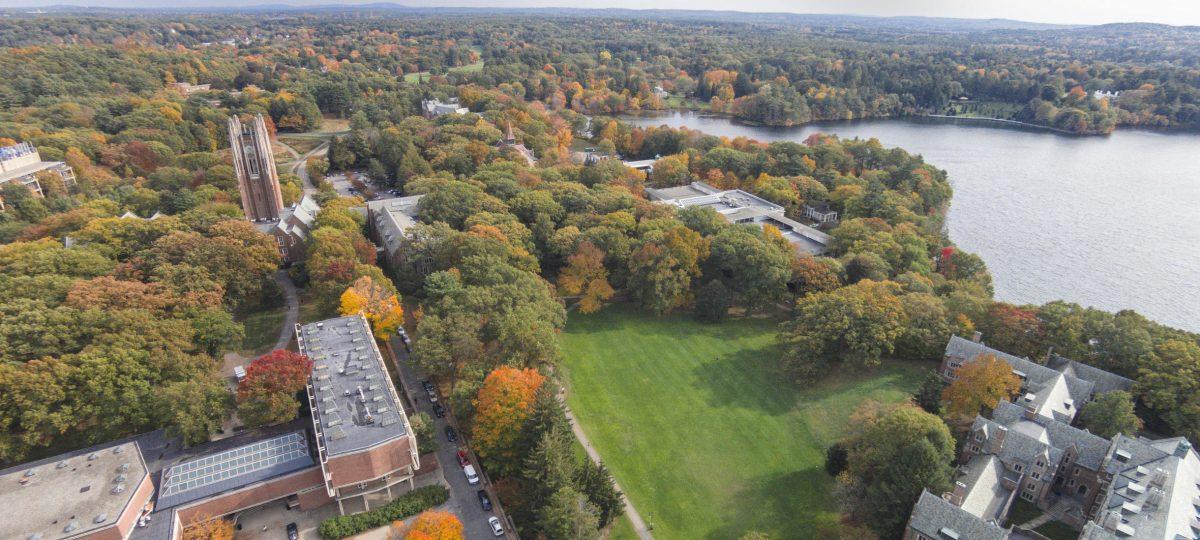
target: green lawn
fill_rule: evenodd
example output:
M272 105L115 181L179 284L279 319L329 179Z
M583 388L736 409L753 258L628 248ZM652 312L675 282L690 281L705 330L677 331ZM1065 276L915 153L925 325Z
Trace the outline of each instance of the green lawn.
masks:
M467 65L448 69L447 72L456 74L471 73L482 71L485 62L481 60L474 63ZM404 81L408 83L418 83L421 77L428 77L431 75L427 70L422 72L406 73L403 77Z
M1017 497L1008 513L1006 527L1019 526L1045 513L1032 504ZM1051 521L1035 529L1035 532L1042 534L1051 540L1073 540L1079 537L1079 532L1060 522Z
M569 405L642 516L652 523L657 538L736 538L749 530L759 530L783 539L811 535L815 521L833 519L835 510L829 492L832 482L823 469L824 450L845 432L848 416L862 400L899 401L918 386L924 366L894 362L862 377L835 377L818 384L795 385L776 372L775 320L737 320L717 325L701 325L686 315L655 318L620 304L593 315L573 314L562 337Z
M245 336L238 352L247 357L253 357L269 352L276 342L285 316L285 307L276 305L257 311L239 314L236 319L244 325Z

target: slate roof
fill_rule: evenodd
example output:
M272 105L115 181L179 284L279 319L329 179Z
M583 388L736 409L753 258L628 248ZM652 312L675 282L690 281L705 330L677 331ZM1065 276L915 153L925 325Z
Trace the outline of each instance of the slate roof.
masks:
M1200 458L1185 439L1180 437L1155 441L1118 435L1114 440L1113 448L1106 466L1115 475L1101 502L1102 506L1093 523L1088 524L1080 538L1084 540L1110 540L1129 537L1168 540L1191 539L1200 534L1200 512L1196 503L1200 501Z
M1094 383L1036 363L1028 359L1017 357L958 336L952 336L946 347L945 356L956 358L965 363L972 361L983 355L990 354L1012 366L1013 372L1024 380L1023 388L1024 394L1020 399L1025 405L1033 407L1039 415L1069 423L1080 406L1090 399L1093 393Z
M1006 487L1002 481L1008 473L1000 459L992 455L980 455L973 458L965 467L964 475L957 480L968 488L960 507L972 514L987 520L1001 521L1008 502L1012 495L1012 490Z
M391 256L399 247L408 228L416 224L419 202L423 195L376 200L367 202L369 213L373 221L372 226L375 230L384 249Z
M1110 440L1053 419L1046 419L1036 422L1024 418L1024 408L1006 401L1001 401L994 410L992 422L1007 428L1009 432L1004 441L1004 448L1001 452L1001 458L1017 459L1027 463L1044 450L1051 456L1051 463L1058 463L1063 451L1073 447L1076 453L1075 464L1096 471L1100 471L1111 444Z
M1079 362L1053 354L1047 365L1053 369L1074 377L1092 382L1094 386L1093 393L1098 395L1114 391L1130 391L1135 383L1131 379Z
M947 538L943 531L953 531L959 540L1002 540L1009 537L1010 531L976 516L965 510L924 489L915 505L909 523L910 528L930 538Z

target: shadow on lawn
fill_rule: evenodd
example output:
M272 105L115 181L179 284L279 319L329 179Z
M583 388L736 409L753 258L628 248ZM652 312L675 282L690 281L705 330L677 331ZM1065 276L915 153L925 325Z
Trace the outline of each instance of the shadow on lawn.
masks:
M753 530L770 534L770 538L817 538L819 533L820 514L832 511L832 500L828 495L833 481L821 468L811 468L789 473L755 478L747 482L746 487L729 494L720 508L714 510L721 518L722 526L708 533L705 538L712 540L723 540L739 538L746 533Z
M778 369L779 347L772 345L751 349L740 349L730 353L701 360L693 370L694 387L705 394L709 402L715 407L733 407L759 410L773 416L785 414L795 408L798 396L796 388Z

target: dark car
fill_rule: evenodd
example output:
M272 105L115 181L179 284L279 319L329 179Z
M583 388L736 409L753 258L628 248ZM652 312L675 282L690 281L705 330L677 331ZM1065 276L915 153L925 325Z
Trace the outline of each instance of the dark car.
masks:
M450 443L457 443L458 440L456 432L452 426L446 426L445 430L445 434L447 439Z
M483 511L492 511L492 503L486 491L481 489L477 491L477 496L479 500L481 507Z
M289 523L286 527L286 531L288 540L298 540L298 529L296 523L292 522L294 523Z
M444 418L446 414L445 408L439 403L434 403L433 408L434 415L438 418Z
M459 450L457 453L457 457L460 467L465 467L470 464L469 458L467 454L466 450Z

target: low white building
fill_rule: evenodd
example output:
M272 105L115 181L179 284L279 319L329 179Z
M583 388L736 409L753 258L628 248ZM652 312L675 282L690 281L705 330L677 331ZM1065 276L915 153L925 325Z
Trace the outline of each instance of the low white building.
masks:
M465 114L469 112L469 109L461 106L456 98L443 102L435 99L425 100L422 101L422 110L424 115L428 118L433 118L449 114Z
M0 185L12 182L18 182L25 186L38 197L44 197L44 192L37 175L46 173L57 174L62 180L65 187L70 188L75 186L76 182L73 169L62 161L43 161L36 147L29 143L20 143L0 148ZM3 201L0 198L0 210L4 210Z

